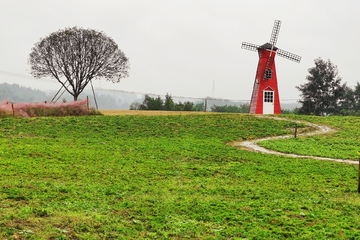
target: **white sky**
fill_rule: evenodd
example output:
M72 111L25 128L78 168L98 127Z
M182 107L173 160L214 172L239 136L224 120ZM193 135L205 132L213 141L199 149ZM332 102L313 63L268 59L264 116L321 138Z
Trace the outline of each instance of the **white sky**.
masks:
M250 100L258 59L257 53L240 48L243 41L261 45L269 41L275 18L282 21L278 40L276 46L284 50L302 56L302 61L298 63L279 57L275 59L281 100L298 99L299 93L295 86L305 83L307 69L314 66L314 59L320 57L325 60L330 59L338 68L340 75L349 86L355 86L360 79L358 67L360 63L357 46L360 40L360 1L352 0L251 0L91 0L0 0L0 13L0 70L15 73L29 75L28 56L34 44L51 33L60 29L75 26L103 31L107 36L112 37L129 59L131 64L130 77L123 79L121 83L115 84L104 81L95 82L96 87L146 93L164 94L168 93L174 96L202 97L211 96L213 91L213 82L215 82L215 97L220 98L240 100ZM61 85L0 74L0 82L14 83L39 89L58 89Z

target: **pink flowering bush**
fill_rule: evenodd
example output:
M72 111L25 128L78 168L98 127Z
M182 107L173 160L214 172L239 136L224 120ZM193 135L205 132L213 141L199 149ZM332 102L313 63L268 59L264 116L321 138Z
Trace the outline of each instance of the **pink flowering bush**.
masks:
M24 117L28 118L31 117L54 116L73 116L96 115L100 115L101 113L93 109L88 109L87 104L87 99L83 100L63 103L20 103L11 103L7 101L0 101L0 117L9 117L13 115L13 109L14 111L14 115L20 117Z

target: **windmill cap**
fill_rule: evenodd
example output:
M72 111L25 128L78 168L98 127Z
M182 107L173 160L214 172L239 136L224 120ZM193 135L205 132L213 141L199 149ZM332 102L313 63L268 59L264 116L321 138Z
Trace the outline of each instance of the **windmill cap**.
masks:
M266 49L271 50L272 46L273 48L273 50L277 50L278 48L269 43L266 43L258 47L259 51L261 49Z

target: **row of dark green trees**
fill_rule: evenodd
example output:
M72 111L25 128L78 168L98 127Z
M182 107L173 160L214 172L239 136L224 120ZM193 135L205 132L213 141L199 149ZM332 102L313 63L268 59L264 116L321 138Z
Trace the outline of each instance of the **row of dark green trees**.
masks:
M180 101L177 103L174 101L171 95L167 94L163 100L160 96L156 97L152 97L146 94L142 103L135 102L130 105L130 110L146 110L179 111L205 111L205 100L201 102L194 103L189 101L182 102ZM225 105L221 106L215 105L210 106L209 110L212 112L220 112L243 113L248 113L249 109L249 104L245 103L246 104L232 105Z
M339 75L337 67L329 60L325 61L318 57L315 61L315 66L308 70L309 74L306 78L307 82L301 85L296 87L301 93L302 98L299 102L303 105L297 111L299 114L324 116L333 115L351 115L360 116L360 86L359 82L355 87L348 87L345 83L341 83L342 78Z

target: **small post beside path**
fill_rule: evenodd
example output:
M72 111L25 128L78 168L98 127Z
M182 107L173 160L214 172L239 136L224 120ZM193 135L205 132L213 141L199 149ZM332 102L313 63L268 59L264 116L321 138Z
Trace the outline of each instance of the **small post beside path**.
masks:
M360 156L359 158L359 165L357 166L359 166L358 181L358 193L360 193ZM359 154L360 154L360 151L356 152Z
M359 170L358 183L358 193L360 193L360 157L359 159Z
M11 103L12 109L13 118L15 118L15 114L14 105L15 104Z
M294 134L294 138L297 138L297 126L298 126L296 122L295 124L295 129Z

